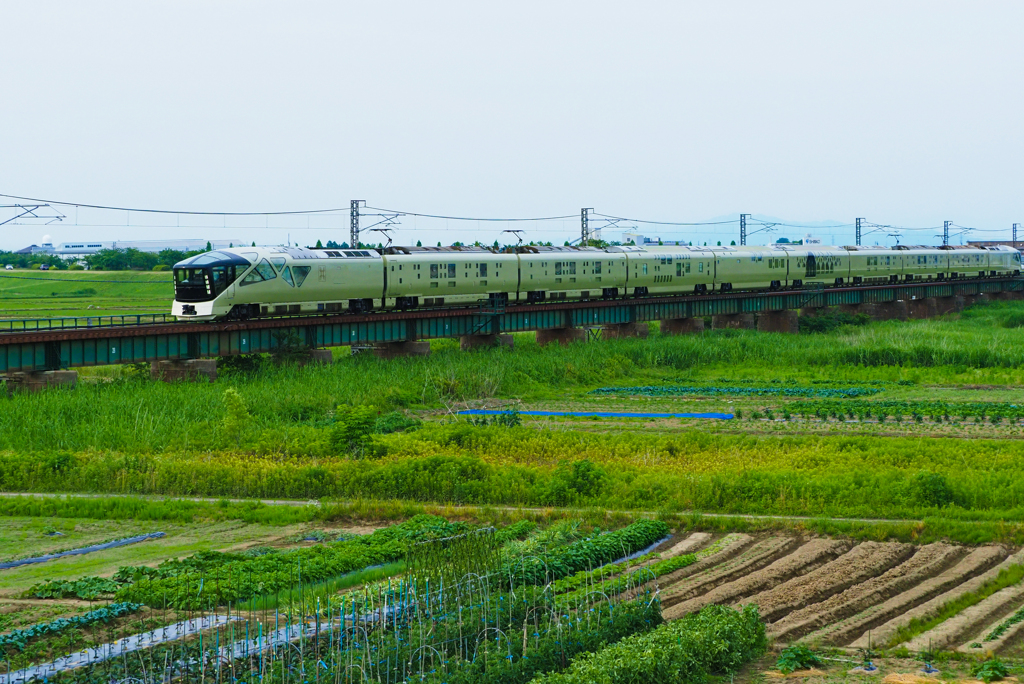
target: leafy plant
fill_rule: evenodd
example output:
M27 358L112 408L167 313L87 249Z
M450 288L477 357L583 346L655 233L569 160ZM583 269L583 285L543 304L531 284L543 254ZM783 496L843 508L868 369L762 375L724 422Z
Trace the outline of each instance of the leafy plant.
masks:
M1000 660L994 657L975 665L972 669L973 676L987 683L1004 679L1009 674L1006 665Z
M31 597L45 599L78 598L86 600L93 600L104 594L113 594L121 587L115 580L97 577L84 577L78 580L71 581L63 580L51 580L32 585L23 595Z
M802 645L797 645L784 648L776 662L776 668L781 672L785 674L789 674L795 671L807 669L823 664L816 654L807 647Z
M88 612L82 615L69 618L59 618L50 622L37 624L25 629L17 629L6 634L0 635L0 647L11 647L19 651L24 649L30 639L53 634L58 634L72 627L84 627L97 622L102 622L106 623L113 619L138 611L143 605L135 603L113 603L108 606Z

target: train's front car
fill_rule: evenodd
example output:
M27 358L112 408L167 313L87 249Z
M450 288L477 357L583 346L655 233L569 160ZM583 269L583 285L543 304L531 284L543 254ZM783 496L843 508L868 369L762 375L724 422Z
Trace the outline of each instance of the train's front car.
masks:
M180 320L206 321L226 317L231 310L235 283L252 265L249 259L234 251L218 250L197 255L174 265L173 270L175 293L172 314Z

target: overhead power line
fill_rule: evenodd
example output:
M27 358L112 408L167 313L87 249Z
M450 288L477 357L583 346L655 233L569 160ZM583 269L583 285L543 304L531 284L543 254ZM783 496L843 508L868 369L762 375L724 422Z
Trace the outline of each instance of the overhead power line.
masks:
M512 222L542 221L555 220L574 219L578 216L574 214L570 215L538 217L514 218L494 218L472 217L437 215L420 213L367 206L365 208L390 214L396 214L402 216L409 216L440 219L450 220L471 221Z
M338 208L269 212L221 212L170 210L157 209L135 208L63 201L24 197L5 194L0 193L0 197L18 200L43 203L52 205L140 213L167 214L224 216L272 216L333 213L349 210L349 207Z

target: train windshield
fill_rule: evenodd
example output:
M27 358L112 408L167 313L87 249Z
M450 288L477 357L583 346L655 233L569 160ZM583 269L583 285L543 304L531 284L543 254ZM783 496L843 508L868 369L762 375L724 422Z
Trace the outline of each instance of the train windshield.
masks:
M176 300L184 302L195 302L212 300L222 293L250 266L250 262L243 257L225 252L208 252L178 263L173 268Z

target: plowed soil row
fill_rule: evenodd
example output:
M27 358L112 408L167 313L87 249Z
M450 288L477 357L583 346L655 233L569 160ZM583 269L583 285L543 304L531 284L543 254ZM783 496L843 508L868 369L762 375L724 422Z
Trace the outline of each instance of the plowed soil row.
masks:
M767 567L715 588L704 594L679 603L664 610L663 614L666 619L676 619L711 604L728 604L750 595L769 589L791 578L811 571L850 549L851 544L844 541L824 539L814 539L803 544L792 553L776 560Z
M875 577L871 577L825 599L790 613L769 626L769 634L779 640L790 641L816 629L848 617L869 606L883 601L939 573L963 555L961 548L939 543L918 548L911 558Z
M985 570L1006 556L1006 549L997 545L973 550L952 567L883 602L870 606L849 618L837 621L814 632L803 639L809 643L843 645L863 634L867 643L867 632L888 620L892 619ZM878 630L872 642L878 643Z
M833 561L805 575L791 579L773 588L755 595L749 602L757 605L764 620L774 622L789 613L826 598L877 575L906 559L914 553L914 547L908 544L894 543L864 542Z
M1018 552L997 565L958 584L953 588L893 618L871 631L870 636L867 632L848 646L852 648L866 648L870 640L874 644L887 644L900 628L906 626L914 619L926 620L938 614L942 607L968 593L976 591L981 585L997 576L1000 571L1013 565L1024 563L1024 552ZM924 647L929 646L925 640Z
M661 599L664 607L669 607L679 602L693 597L699 593L707 592L717 586L764 567L781 556L788 553L798 545L798 539L794 537L772 537L755 543L733 558L719 563L708 569L672 584L662 591Z

